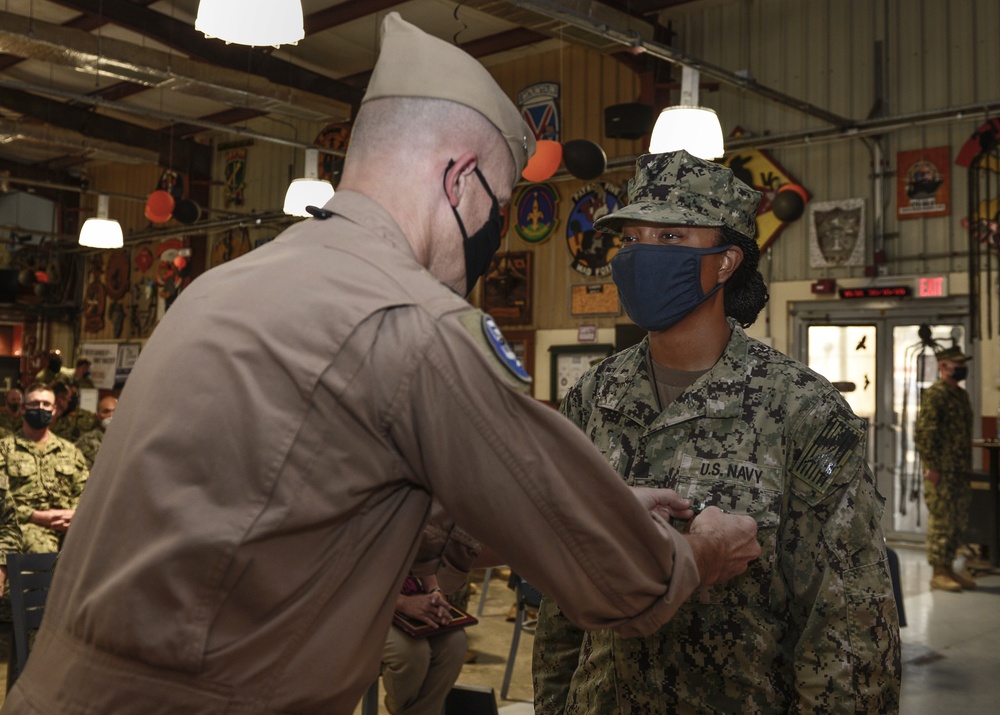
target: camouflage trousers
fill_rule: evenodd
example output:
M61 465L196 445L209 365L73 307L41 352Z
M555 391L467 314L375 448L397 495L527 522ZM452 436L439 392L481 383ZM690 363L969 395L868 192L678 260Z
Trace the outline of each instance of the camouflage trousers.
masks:
M953 472L942 472L940 481L936 485L924 479L925 499L929 514L926 537L926 548L928 561L931 566L951 566L959 547L964 543L971 497L971 489L965 474Z

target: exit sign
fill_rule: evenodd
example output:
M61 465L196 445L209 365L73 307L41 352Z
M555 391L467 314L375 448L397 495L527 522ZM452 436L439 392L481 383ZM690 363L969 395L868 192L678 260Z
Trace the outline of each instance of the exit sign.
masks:
M917 286L916 297L923 298L935 298L948 296L948 284L946 276L930 276L917 278Z

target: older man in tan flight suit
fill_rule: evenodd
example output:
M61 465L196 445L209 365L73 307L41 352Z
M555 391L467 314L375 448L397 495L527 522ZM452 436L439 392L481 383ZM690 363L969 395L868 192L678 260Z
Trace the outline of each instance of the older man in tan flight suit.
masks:
M329 203L261 249L207 272L186 288L156 329L130 376L65 547L35 648L2 713L122 713L208 715L243 713L349 714L375 676L397 593L409 570L434 498L469 531L557 600L580 626L647 634L668 619L697 586L731 578L759 554L754 521L709 508L682 537L658 513L693 513L670 491L632 491L572 423L525 393L528 378L490 319L462 299L485 271L500 241L500 212L535 143L517 110L484 68L462 51L389 14L384 21L382 49L356 121L339 191ZM200 395L198 409L190 410L190 394Z

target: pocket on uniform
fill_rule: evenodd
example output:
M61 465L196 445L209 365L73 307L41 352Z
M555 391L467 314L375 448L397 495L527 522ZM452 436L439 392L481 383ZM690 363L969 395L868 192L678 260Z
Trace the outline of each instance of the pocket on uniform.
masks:
M782 496L780 491L726 480L711 480L682 476L678 480L674 490L698 507L715 506L730 514L747 515L754 519L758 527L757 538L761 546L761 557L749 564L747 571L723 584L718 584L708 589L701 589L692 596L692 601L737 607L744 606L769 607L771 599L771 589L777 549L777 535L780 522ZM686 526L686 522L677 521L675 525L682 529Z
M10 477L19 478L25 478L34 475L37 470L37 463L35 459L28 454L13 453L8 456L7 463L7 470Z

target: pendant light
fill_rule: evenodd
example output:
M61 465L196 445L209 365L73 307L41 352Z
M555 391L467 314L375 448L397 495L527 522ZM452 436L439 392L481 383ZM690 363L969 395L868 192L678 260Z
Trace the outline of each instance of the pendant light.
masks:
M200 0L194 28L210 38L217 38L229 43L253 46L279 46L285 44L295 44L304 37L302 0Z
M82 226L79 237L79 244L87 247L105 249L121 248L123 244L123 234L122 229L118 221L108 219L108 208L109 196L101 194L98 198L97 218L88 218Z
M720 122L714 110L698 106L699 71L683 65L680 104L662 110L653 128L649 149L649 153L661 153L685 149L692 155L702 159L709 160L721 157L724 153L724 141Z
M335 193L334 188L330 182L318 179L318 161L319 153L318 149L305 149L305 176L292 181L287 190L283 209L284 213L294 216L307 217L311 214L306 210L307 206L321 207L329 201Z

